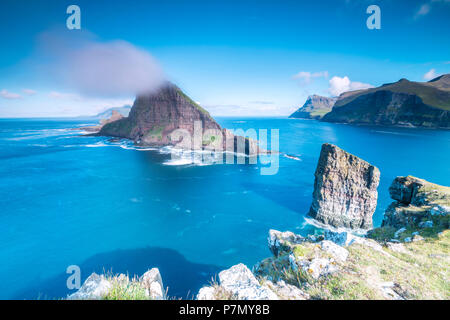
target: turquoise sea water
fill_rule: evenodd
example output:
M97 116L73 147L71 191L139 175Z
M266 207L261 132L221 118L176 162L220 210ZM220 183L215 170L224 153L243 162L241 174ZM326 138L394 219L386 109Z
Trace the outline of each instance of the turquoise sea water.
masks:
M280 167L277 175L265 176L260 174L260 165L171 165L170 156L157 150L137 150L125 141L109 142L107 138L78 136L79 132L66 129L88 124L87 120L0 120L0 298L30 299L64 297L72 291L66 289L66 268L70 265L80 265L83 279L93 272L112 271L139 275L152 267L159 267L170 296L190 298L219 271L241 261L250 267L259 260L270 255L266 240L269 229L288 230L303 234L314 232L315 228L307 224L304 218L310 206L315 170L322 142L333 143L379 167L381 171L378 206L374 218L374 225L380 225L384 209L390 204L388 188L394 176L411 174L439 184L450 185L450 131L442 131L402 128L362 127L323 123L308 120L256 118L248 119L219 118L220 125L232 129L280 129L280 151L299 157L299 161L280 156Z

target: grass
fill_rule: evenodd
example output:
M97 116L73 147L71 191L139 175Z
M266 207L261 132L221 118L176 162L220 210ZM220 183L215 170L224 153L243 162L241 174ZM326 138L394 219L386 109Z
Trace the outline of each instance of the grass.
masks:
M291 268L286 253L278 258L274 257L263 260L255 273L259 278L266 278L274 281L283 280L287 283L298 287L310 295L312 299L353 300L369 299L374 300L390 298L388 292L393 292L405 299L437 299L446 300L450 299L450 271L448 267L450 258L450 230L438 231L439 229L428 228L422 230L424 238L428 231L432 236L422 241L403 244L405 251L399 252L384 247L382 252L374 250L362 244L353 244L347 248L350 257L344 262L336 262L340 272L315 280L306 272L300 269L296 271ZM314 244L301 245L293 249L294 254L300 257L309 258L318 256L327 257L324 252L319 249L315 249ZM377 238L386 239L390 238L394 229L378 228L377 233ZM381 289L388 282L395 285L388 291ZM408 230L404 233L412 231Z
M146 295L146 290L136 277L130 280L127 276L112 276L107 276L107 280L111 282L112 288L108 292L103 298L105 300L150 300L150 297Z

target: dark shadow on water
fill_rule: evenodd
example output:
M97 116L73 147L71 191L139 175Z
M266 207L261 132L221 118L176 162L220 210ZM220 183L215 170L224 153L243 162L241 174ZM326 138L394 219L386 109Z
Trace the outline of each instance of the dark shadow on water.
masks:
M93 272L100 274L111 271L115 274L122 273L132 276L136 275L140 276L148 270L154 267L159 268L163 279L164 286L168 288L168 297L185 298L191 299L198 291L203 286L208 284L215 276L219 272L224 269L218 266L193 263L185 259L181 254L176 251L171 249L152 247L145 248L126 250L117 250L92 256L79 265L81 269L82 277L82 283ZM52 278L45 280L40 283L35 283L29 287L21 290L13 299L58 299L65 298L67 295L76 291L67 289L66 282L68 274L62 273Z
M276 184L271 185L255 183L243 183L244 189L249 189L258 194L276 203L302 215L305 215L309 210L311 204L312 198L312 190L310 195L309 193L304 194L304 187L300 188L293 188L292 186L274 185Z

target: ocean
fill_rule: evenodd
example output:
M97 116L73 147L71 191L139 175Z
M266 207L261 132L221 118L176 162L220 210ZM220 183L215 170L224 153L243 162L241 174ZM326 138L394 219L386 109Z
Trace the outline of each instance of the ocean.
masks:
M170 297L192 298L203 285L207 285L219 271L241 262L251 267L258 261L271 255L266 243L269 229L288 230L304 235L321 231L304 220L312 199L314 175L322 143L332 143L378 167L381 172L378 206L374 216L374 226L380 226L385 208L390 204L388 188L395 176L412 175L440 184L450 185L450 131L409 128L392 128L322 123L317 121L281 118L216 118L223 127L231 129L279 129L279 147L281 152L278 171L276 175L261 175L262 164L217 164L205 165L196 161L172 161L167 151L154 148L139 149L127 140L110 141L107 137L85 137L70 129L96 123L91 120L43 119L0 119L0 299L48 299L63 298L74 291L66 288L66 268L71 265L79 265L83 280L93 272L140 274L153 267L158 267Z

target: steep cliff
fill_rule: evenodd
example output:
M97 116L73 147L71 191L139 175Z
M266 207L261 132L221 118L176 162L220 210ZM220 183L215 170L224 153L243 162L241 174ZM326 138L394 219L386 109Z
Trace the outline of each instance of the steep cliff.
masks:
M420 82L414 82L403 79L395 83L387 84L381 86L377 88L347 92L340 95L332 110L322 118L323 121L344 123L404 126L414 126L436 128L450 128L450 73L424 83Z
M347 227L357 229L361 228L367 229L372 227L372 216L376 208L378 195L377 188L379 183L380 175L379 169L359 158L331 144L323 144L319 160L315 174L313 201L309 213L310 216L323 223L336 227Z
M195 121L201 123L202 129L202 134L205 130L212 129L222 131L221 127L215 121L209 114L209 113L193 101L176 86L170 83L167 83L157 91L137 97L132 107L128 117L104 126L99 134L102 135L126 138L133 140L142 145L174 145L179 141L172 141L170 134L176 129L182 129L187 130L193 137Z
M444 229L449 228L450 200L450 187L446 187L431 183L425 180L410 176L405 177L397 177L392 183L389 190L392 199L395 200L386 210L382 226L386 227L401 228L399 227L414 228L421 226L437 227L442 224ZM408 236L407 232L402 236Z
M330 98L317 95L309 96L304 105L295 112L288 117L291 118L314 119L320 119L326 114L331 111L337 99L338 98Z
M204 149L219 150L243 153L253 155L265 151L259 149L257 141L250 139L233 135L231 131L224 129L211 117L209 113L191 99L176 86L171 83L167 83L156 91L137 97L132 107L128 117L108 124L102 127L98 135L109 136L131 139L141 146L177 146L182 148L195 150ZM184 134L188 134L189 139L185 139ZM176 131L180 135L173 135Z

